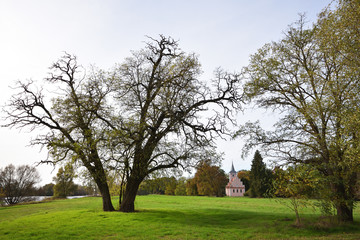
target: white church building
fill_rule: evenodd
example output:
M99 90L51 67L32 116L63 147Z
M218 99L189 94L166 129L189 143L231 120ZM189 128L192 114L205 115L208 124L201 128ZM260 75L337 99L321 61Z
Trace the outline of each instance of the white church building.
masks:
M228 196L239 197L244 196L245 191L245 187L240 179L238 178L237 173L234 168L234 166L232 162L232 167L230 172L229 173L229 181L227 185L226 186L226 196Z

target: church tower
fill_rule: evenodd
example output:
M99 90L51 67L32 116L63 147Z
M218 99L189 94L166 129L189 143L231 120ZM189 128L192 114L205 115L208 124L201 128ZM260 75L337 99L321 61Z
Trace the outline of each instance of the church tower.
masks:
M238 197L243 196L245 192L245 187L240 179L238 178L237 173L234 168L233 162L232 164L231 170L229 173L229 182L226 187L225 191L227 196L231 196Z
M237 173L234 168L233 161L232 163L232 167L230 172L229 173L229 183L237 174Z

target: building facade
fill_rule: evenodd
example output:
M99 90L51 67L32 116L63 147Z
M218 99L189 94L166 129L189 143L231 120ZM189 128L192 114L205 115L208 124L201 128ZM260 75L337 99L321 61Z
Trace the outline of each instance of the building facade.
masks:
M239 197L244 196L245 191L245 187L240 179L238 178L237 173L234 168L233 163L232 166L230 173L229 171L229 181L227 185L226 186L225 193L226 191L226 196L228 196Z

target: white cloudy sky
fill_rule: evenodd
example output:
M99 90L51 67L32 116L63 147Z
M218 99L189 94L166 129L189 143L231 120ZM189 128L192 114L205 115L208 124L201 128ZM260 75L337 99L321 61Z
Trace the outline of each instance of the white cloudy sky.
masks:
M13 92L9 86L13 86L16 80L43 79L49 71L48 67L65 51L77 55L80 63L85 67L93 64L106 69L130 55L130 50L137 50L144 47L145 35L156 37L159 33L180 40L180 46L184 51L198 53L204 70L204 78L208 78L216 67L220 66L229 71L238 71L247 64L250 55L266 43L279 40L289 24L297 20L299 13L306 13L310 22L315 21L318 14L331 0L171 0L52 0L0 0L0 105L4 105ZM29 141L35 134L15 129L0 128L0 168L10 164L32 164L46 157L46 152L34 147L27 147ZM236 169L250 169L251 156L247 159L241 159L242 140L238 140L230 142L219 142L219 150L225 152L225 159L222 165L225 171L229 171L233 160ZM246 114L238 117L239 122L259 119L266 124L273 116L257 111L246 111ZM38 167L42 177L42 184L48 183L57 172L47 165Z

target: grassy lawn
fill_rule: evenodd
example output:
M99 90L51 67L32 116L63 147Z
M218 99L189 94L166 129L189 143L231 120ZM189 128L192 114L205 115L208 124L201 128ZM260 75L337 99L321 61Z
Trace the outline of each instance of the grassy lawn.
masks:
M284 206L273 200L267 199L233 198L162 196L155 195L148 196L138 196L136 202L137 213L103 212L101 208L101 198L91 198L60 200L35 204L31 204L0 208L0 239L360 239L360 208L355 210L355 223L339 226L335 228L329 228L319 222L319 214L310 209L302 211L304 226L300 228L294 227L294 214ZM114 198L115 206L118 199Z

